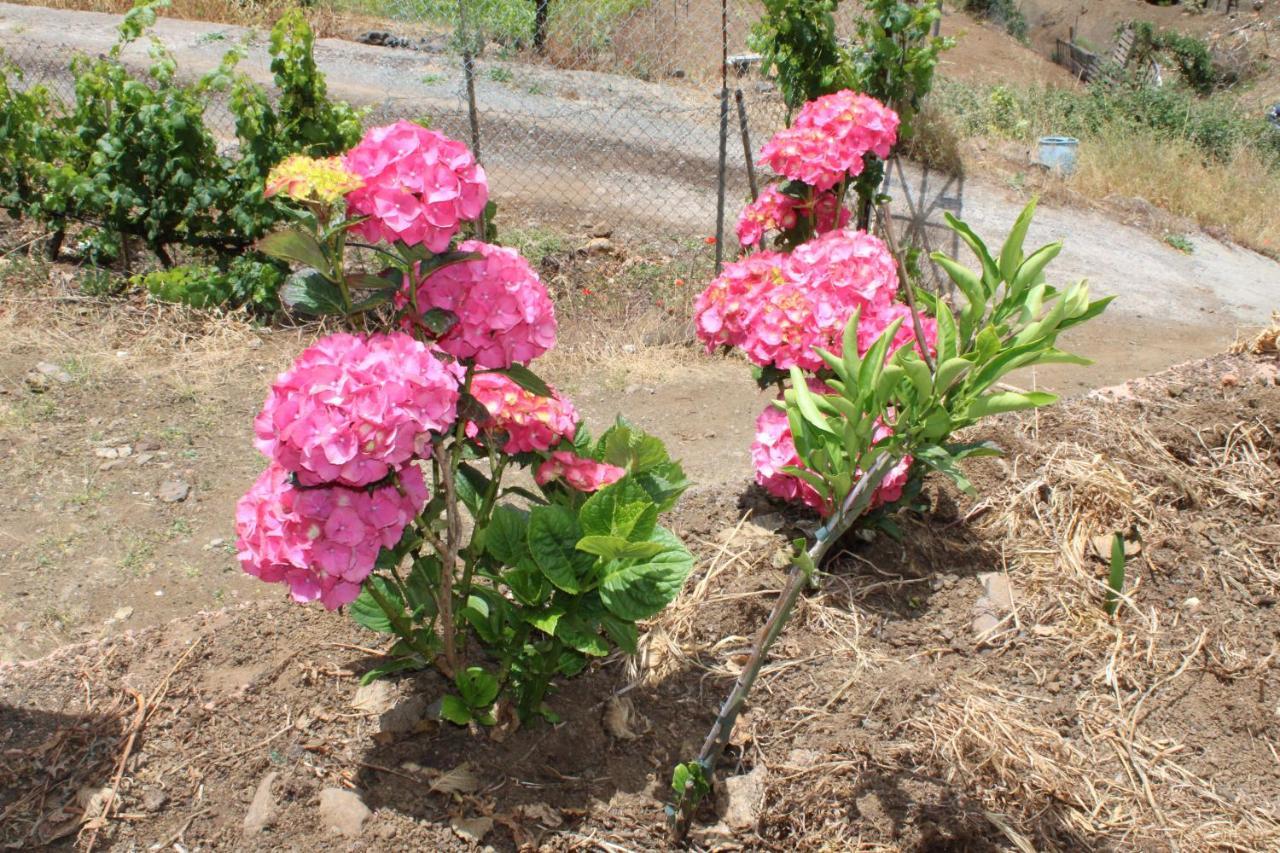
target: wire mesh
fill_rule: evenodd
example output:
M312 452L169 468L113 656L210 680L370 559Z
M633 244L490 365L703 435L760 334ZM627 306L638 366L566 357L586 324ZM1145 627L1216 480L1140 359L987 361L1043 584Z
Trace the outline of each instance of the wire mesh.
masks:
M752 0L379 0L387 22L360 39L379 48L361 48L377 74L357 91L331 84L331 95L365 101L372 109L369 121L415 118L476 146L489 173L496 200L571 225L605 222L621 233L637 237L696 238L715 233L718 190L723 179L729 234L739 206L751 196L750 159L788 117L780 95L760 71L749 35L763 8ZM4 44L6 58L24 70L26 85L44 84L64 103L75 97L67 52ZM233 117L215 97L206 116L210 129L227 144L235 142ZM319 67L334 79L350 52L328 54L322 44L316 49ZM722 83L729 89L724 169L720 174L720 115ZM849 36L861 7L848 1L840 7L839 32ZM134 44L124 56L140 73L147 64L145 45ZM266 67L265 45L249 44L246 62ZM188 77L200 76L207 68L181 68ZM920 203L920 210L937 210L939 205Z

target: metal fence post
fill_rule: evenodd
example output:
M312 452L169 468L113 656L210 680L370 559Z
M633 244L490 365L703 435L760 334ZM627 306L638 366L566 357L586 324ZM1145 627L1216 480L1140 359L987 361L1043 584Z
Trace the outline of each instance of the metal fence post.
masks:
M719 145L718 180L715 268L717 277L722 273L724 254L726 193L727 195L727 144L728 136L729 92L727 83L728 77L728 0L721 0L722 50Z
M736 88L735 96L748 178L751 200L755 201L759 195L755 166L749 131L748 118L745 106L744 97L741 88Z
M462 53L464 77L468 107L471 149L477 162L481 162L481 141L475 84L473 45L467 19L466 8L467 0L458 0L459 34L462 45ZM476 239L483 241L487 233L486 214L482 211L476 222Z

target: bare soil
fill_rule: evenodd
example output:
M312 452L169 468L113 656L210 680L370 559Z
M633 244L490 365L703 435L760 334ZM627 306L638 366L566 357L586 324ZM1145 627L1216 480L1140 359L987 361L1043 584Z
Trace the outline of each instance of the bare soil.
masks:
M565 721L498 733L422 723L402 733L355 704L358 676L376 662L381 640L339 616L285 602L278 590L241 575L229 550L232 505L262 464L250 445L250 422L270 379L317 330L281 329L79 293L71 269L9 259L0 310L0 441L8 487L0 507L0 615L6 664L0 664L0 843L17 846L208 849L659 849L671 765L693 756L784 579L778 552L810 519L766 500L751 484L747 448L760 399L740 363L703 357L681 341L685 293L628 290L627 260L566 256L543 262L558 291L565 342L546 368L598 425L620 411L666 438L698 484L674 517L700 561L677 605L649 626L639 657L614 657L558 690L551 703ZM851 539L798 611L758 684L725 766L735 794L724 817L707 803L693 840L700 849L1079 850L1280 849L1280 675L1275 654L1280 646L1280 392L1273 349L1201 360L1030 416L1002 418L985 431L1008 455L970 465L979 500L930 479L923 510L902 515L903 538ZM318 796L325 787L355 790L372 812L358 840L337 836L320 820ZM1103 613L1105 566L1094 541L1120 531L1132 540L1125 597L1113 619ZM443 693L439 677L427 672L393 682L390 705ZM259 835L241 829L255 792L269 773L273 820ZM25 376L43 361L67 372L36 394ZM1089 374L1099 384L1135 377L1129 363ZM119 792L104 821L90 795L105 785ZM186 499L168 504L157 496L173 480L191 487Z

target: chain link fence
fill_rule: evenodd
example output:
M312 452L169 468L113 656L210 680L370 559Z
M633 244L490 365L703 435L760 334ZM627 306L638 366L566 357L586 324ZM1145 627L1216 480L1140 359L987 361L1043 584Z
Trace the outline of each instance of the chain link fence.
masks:
M752 0L361 0L376 3L383 22L358 37L365 45L323 41L317 44L317 63L329 78L331 95L372 106L370 120L423 119L447 134L469 141L479 153L500 206L536 212L541 220L572 228L602 224L632 239L682 240L699 244L716 230L718 201L722 186L729 244L739 206L751 196L751 163L763 142L787 122L786 108L774 86L759 73L759 58L750 50L750 33L763 8ZM74 83L67 71L68 55L16 43L2 45L7 59L23 69L27 85L42 83L65 102L74 98ZM212 131L230 142L235 138L231 115L214 99L207 117ZM243 67L267 69L264 42L249 43ZM847 1L840 10L841 35L850 35L861 7ZM140 68L146 66L146 44L134 44L124 56ZM185 54L179 70L193 78L210 69L185 66ZM229 40L208 50L209 60L231 45ZM925 198L913 208L937 211ZM899 191L912 179L900 172ZM940 207L956 211L954 198Z

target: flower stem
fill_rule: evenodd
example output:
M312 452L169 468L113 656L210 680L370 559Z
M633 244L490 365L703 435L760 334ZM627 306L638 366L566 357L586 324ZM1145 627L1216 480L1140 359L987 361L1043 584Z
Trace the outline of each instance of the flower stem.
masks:
M364 587L387 617L395 633L408 643L412 648L428 662L432 662L435 656L432 650L426 645L420 642L414 635L411 624L406 617L402 607L397 607L378 588L371 575L365 583Z
M928 352L928 347L919 313L914 296L913 287L903 260L897 247L893 229L891 215L886 205L880 205L878 211L882 229L887 246L897 265L904 293L911 315L918 350L931 373L935 371L935 366L932 358Z
M447 532L444 552L440 553L441 561L441 579L438 605L442 630L443 650L448 676L452 677L460 671L456 645L456 626L453 610L453 586L458 550L458 540L461 535L453 468L451 457L445 453L441 445L435 444L434 448L442 485L444 490L447 521Z
M897 460L886 453L881 455L856 485L832 519L818 531L813 544L806 552L795 554L787 583L759 634L750 656L705 740L697 761L702 767L708 781L712 781L716 767L729 741L733 728L770 649L786 625L800 594L830 549L867 510L875 490L888 474ZM679 842L686 835L698 798L685 791L678 800L671 824L672 837Z

